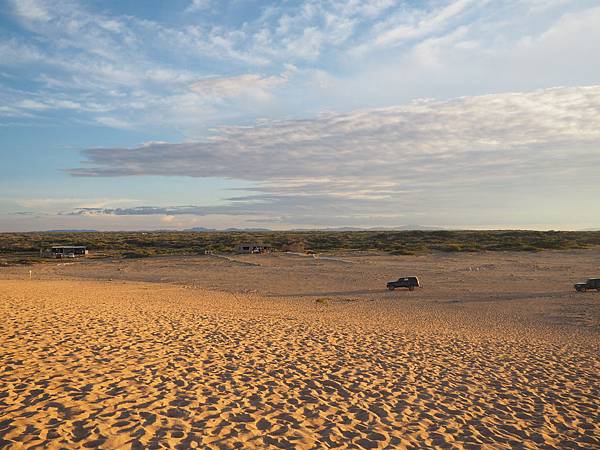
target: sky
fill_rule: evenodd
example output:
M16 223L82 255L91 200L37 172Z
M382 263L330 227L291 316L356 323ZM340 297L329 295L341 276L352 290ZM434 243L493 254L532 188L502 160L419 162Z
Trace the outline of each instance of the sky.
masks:
M57 229L133 230L204 228L263 228L396 227L415 225L450 228L589 229L600 226L600 1L583 0L384 0L264 1L242 0L105 1L0 0L0 232Z

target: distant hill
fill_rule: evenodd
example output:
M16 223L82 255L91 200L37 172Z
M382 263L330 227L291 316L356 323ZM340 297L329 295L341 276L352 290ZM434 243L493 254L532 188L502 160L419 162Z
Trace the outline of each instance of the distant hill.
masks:
M265 228L228 228L221 230L212 228L198 227L195 227L186 229L182 231L189 232L216 232L220 231L227 232L271 232L272 230Z
M443 230L443 228L417 225L402 225L404 226L392 227L374 227L370 228L354 227L341 227L319 228L301 228L286 230L289 231L316 231L339 232L368 231L412 231L416 230L429 231ZM218 230L220 229L201 227L194 227L192 228L184 229L185 232L216 232L220 231L225 232L272 232L273 230L266 228L229 228Z
M424 226L418 225L402 225L404 226L392 227L374 227L370 228L352 227L336 227L328 228L306 229L295 229L291 231L327 231L342 232L365 231L430 231L443 230L444 228Z
M267 228L228 228L222 231L231 231L236 232L234 231L247 232L269 232L273 231Z
M286 231L316 231L339 232L368 231L412 231L417 230L430 231L441 230L444 228L416 225L403 225L405 226L391 227L375 227L371 228L351 227L310 228L300 228L288 230ZM220 229L201 227L194 227L182 230L186 232L268 232L272 232L273 230L266 228L232 228Z
M400 227L394 228L395 230L412 231L416 230L431 231L440 230L444 230L447 228L437 227L428 226L416 225L405 225Z
M56 229L52 230L47 230L43 232L54 233L87 233L98 232L98 230L86 229Z

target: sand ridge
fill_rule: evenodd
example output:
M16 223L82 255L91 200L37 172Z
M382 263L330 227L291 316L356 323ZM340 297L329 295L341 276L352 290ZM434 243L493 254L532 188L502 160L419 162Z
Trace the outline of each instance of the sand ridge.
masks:
M406 448L440 447L445 448L592 448L600 446L600 407L597 400L600 365L597 335L558 337L542 329L528 328L507 316L501 327L491 326L499 317L457 315L455 311L414 309L408 311L371 301L316 304L313 299L274 299L162 284L66 281L0 281L0 362L0 445L17 448Z

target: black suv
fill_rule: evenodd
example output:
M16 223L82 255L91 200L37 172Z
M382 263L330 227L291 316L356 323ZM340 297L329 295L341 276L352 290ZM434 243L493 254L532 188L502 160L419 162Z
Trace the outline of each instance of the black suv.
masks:
M590 278L584 282L576 283L574 286L577 291L581 292L585 292L589 289L595 289L600 292L600 278Z
M415 287L420 287L419 280L415 275L410 277L402 277L395 281L391 281L387 283L387 288L392 291L397 288L404 287L408 288L411 291L413 291Z

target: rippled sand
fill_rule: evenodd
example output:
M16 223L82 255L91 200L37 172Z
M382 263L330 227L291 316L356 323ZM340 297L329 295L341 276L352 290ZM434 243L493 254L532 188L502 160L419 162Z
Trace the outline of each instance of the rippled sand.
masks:
M598 333L528 326L516 317L497 314L493 307L472 312L430 305L423 309L392 302L270 298L229 294L162 284L108 282L1 280L0 293L0 448L156 448L160 447L239 448L513 448L600 448L600 405L598 395L600 366Z

